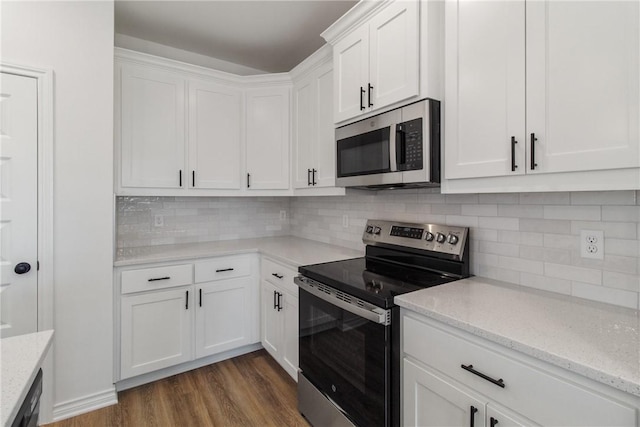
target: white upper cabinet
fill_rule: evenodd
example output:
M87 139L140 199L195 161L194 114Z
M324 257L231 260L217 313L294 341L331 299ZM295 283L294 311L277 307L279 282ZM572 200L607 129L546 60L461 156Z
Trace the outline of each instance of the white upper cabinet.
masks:
M419 1L392 1L363 20L341 32L336 39L323 35L333 45L335 74L334 79L334 119L336 123L345 121L385 107L419 94ZM349 21L348 13L343 19Z
M538 173L639 167L640 98L639 39L640 2L634 1L591 1L571 2L546 0L526 2L527 54L527 152L532 158L526 171Z
M333 119L333 67L329 56L328 60L315 65L312 69L299 78L294 77L293 98L293 158L294 188L299 189L328 188L335 187L335 133ZM323 51L330 54L330 48Z
M180 188L185 174L185 138L184 133L185 99L185 79L177 74L134 65L122 65L120 74L121 88L120 96L121 150L121 187Z
M483 2L462 1L446 3L446 19L445 100L445 169L447 178L458 178L521 174L525 172L525 73L524 28L525 6L523 1L491 1Z
M640 55L640 4L636 2L572 1L447 1L445 13L445 179L443 188L446 192L595 190L640 188L640 69L638 64ZM506 179L474 179L493 177Z
M189 124L188 128L189 154L188 187L199 189L239 189L241 184L240 177L242 92L237 89L222 85L200 80L189 81Z
M246 185L249 190L270 189L289 189L289 166L290 88L282 86L246 90L246 142L247 148L246 161L247 179Z

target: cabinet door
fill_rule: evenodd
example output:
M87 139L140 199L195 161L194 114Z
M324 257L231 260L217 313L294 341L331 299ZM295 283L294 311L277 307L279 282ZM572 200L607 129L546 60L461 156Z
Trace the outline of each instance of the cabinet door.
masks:
M239 189L241 184L240 180L241 140L241 91L225 86L204 81L189 81L189 154L188 187L202 189Z
M298 328L299 315L298 310L298 298L288 293L281 291L281 303L283 306L282 316L283 324L282 347L282 363L284 368L295 381L297 381L298 367L298 355L299 351L298 344L298 337L299 333Z
M315 118L315 111L317 94L315 90L313 78L308 78L295 85L293 94L293 117L294 123L293 127L294 179L294 184L295 188L306 188L311 186L311 169L315 167L314 148L316 144L317 138ZM333 127L333 119L331 123Z
M445 79L445 175L446 179L525 174L525 32L524 28L525 14L524 1L448 1L445 6ZM512 148L516 167L512 169Z
M192 359L191 350L192 311L193 305L193 288L182 288L173 290L154 292L140 295L122 296L121 302L121 379L127 378L175 365Z
M314 80L316 96L316 121L315 162L315 187L335 187L336 173L336 154L335 127L333 121L333 67L331 62L319 68L318 73Z
M237 348L252 343L252 320L251 287L252 281L251 277L244 277L205 284L197 287L197 301L195 326L196 342L196 358L202 357Z
M510 411L500 408L500 409L491 403L488 403L486 410L486 427L528 427L538 426L540 425L528 420L523 418L518 415L514 414Z
M289 159L290 89L286 87L275 87L277 88L254 89L247 91L246 105L247 171L249 175L247 185L249 189L289 189Z
M281 345L282 337L282 318L276 307L277 301L277 287L262 279L261 284L261 330L261 339L263 347L269 352L274 359L279 360L282 349Z
M367 90L367 105L374 110L417 95L419 91L419 1L397 1L392 3L372 18L369 25L370 43L369 77L372 88Z
M369 26L365 24L355 30L333 46L334 70L334 122L340 122L355 117L363 113L366 108L366 100L367 85L369 81Z
M639 25L640 21L640 4L636 1L583 1L573 2L551 1L532 1L526 5L527 73L527 154L532 154L531 141L534 134L535 157L532 161L538 165L532 170L528 160L527 171L535 173L639 167L640 95L639 85L640 79L639 59L640 51Z
M123 187L177 188L181 186L180 173L185 184L185 126L184 122L185 106L185 80L178 75L149 68L123 65L121 69L121 183Z
M473 393L469 391L464 391L431 372L417 365L405 358L403 362L403 395L401 399L403 403L403 416L402 425L411 426L483 426L485 417L485 402Z

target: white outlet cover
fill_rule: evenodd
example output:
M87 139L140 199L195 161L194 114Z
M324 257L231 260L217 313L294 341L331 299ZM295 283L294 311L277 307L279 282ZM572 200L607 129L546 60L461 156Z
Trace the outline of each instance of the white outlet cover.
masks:
M154 226L157 227L163 227L164 225L164 219L163 215L155 215L154 218Z
M604 259L604 234L602 230L581 230L580 237L580 249L581 257L592 259Z

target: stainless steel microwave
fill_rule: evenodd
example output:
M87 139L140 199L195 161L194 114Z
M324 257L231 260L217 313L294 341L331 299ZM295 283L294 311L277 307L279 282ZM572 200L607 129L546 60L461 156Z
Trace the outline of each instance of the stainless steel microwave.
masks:
M425 99L415 103L357 122L336 129L337 159L336 169L337 173L337 185L343 187L354 187L372 189L440 186L440 101Z

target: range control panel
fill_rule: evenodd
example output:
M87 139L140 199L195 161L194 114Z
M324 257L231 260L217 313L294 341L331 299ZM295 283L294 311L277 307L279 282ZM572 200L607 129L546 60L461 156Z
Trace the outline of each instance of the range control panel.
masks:
M363 235L363 242L370 245L387 244L431 251L451 255L456 259L460 260L463 255L465 246L469 231L468 227L460 227L445 225L404 223L382 220L368 220Z

